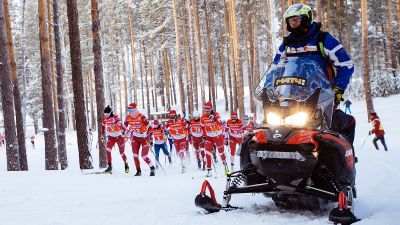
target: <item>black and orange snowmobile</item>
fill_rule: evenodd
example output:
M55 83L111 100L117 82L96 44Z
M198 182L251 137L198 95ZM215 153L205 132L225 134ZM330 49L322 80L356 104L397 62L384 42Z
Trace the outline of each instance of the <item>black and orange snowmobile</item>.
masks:
M335 107L335 95L332 90L331 83L323 70L318 63L310 59L295 57L289 57L276 64L272 65L263 77L254 93L257 99L262 103L264 116L263 125L247 135L238 152L240 156L241 169L228 175L222 204L218 204L208 180L203 183L202 192L195 198L195 204L209 212L216 212L220 210L229 210L236 208L229 205L232 194L249 193L260 193L272 199L277 207L288 209L297 208L320 209L332 202L338 202L338 206L330 212L329 220L335 223L350 224L358 221L353 212L354 200L357 196L355 185L356 172L355 167L356 160L353 147L348 137L331 129L333 111ZM211 189L211 198L205 194L207 187Z

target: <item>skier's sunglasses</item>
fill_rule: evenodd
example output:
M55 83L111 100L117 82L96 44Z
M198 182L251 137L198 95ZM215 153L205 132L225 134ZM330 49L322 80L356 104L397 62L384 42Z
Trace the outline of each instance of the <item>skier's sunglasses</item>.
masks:
M130 108L129 107L127 111L131 113L132 112L134 112L134 109Z

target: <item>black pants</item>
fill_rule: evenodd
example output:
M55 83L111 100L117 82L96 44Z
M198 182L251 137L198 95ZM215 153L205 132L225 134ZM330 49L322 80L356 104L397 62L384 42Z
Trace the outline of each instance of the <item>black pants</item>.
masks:
M388 151L384 136L385 135L383 135L379 137L375 136L374 140L373 138L373 143L377 151L378 149L379 151L379 148L377 142L379 139L384 147L385 151Z
M333 112L331 129L344 135L346 135L352 145L354 141L356 123L355 118L351 115L344 113L341 109L337 109Z

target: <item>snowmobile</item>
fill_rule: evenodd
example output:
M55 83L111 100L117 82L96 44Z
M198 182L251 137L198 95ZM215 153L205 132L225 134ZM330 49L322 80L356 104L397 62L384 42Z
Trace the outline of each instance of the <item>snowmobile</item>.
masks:
M332 202L338 202L338 206L330 212L329 220L336 224L350 224L358 221L352 211L354 204L353 199L357 197L355 183L355 156L353 147L347 136L331 130L332 117L335 106L335 95L332 90L331 83L324 71L318 63L310 59L295 57L287 57L277 64L273 64L265 74L254 92L255 97L262 103L264 114L263 125L246 136L237 153L240 157L240 170L227 175L227 182L222 204L217 203L211 186L208 181L204 182L200 193L195 200L196 205L210 213L222 210L237 209L229 204L232 194L249 193L260 193L272 199L278 208L291 209L320 209ZM206 189L210 189L211 198L205 194Z

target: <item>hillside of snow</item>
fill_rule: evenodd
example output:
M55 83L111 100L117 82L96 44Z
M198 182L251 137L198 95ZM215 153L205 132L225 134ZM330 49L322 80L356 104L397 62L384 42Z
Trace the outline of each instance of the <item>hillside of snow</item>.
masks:
M167 165L162 152L160 159L166 173L159 169L155 177L149 177L149 167L142 162L142 177L134 177L134 166L130 144L126 145L126 151L131 169L131 174L124 174L122 160L117 149L113 149L113 159L114 175L98 174L85 175L79 170L78 151L76 144L76 134L72 132L67 135L68 160L70 167L64 171L44 171L44 144L43 135L37 135L35 150L27 141L29 172L6 172L6 154L3 146L0 150L0 225L7 225L125 225L140 224L144 225L169 224L213 225L274 224L330 224L327 211L315 213L300 210L290 211L277 209L271 200L259 195L245 194L232 196L231 205L244 207L238 210L217 213L208 215L194 205L194 198L199 192L206 172L198 170L192 153L190 166L186 174L181 174L178 157L174 156L172 166ZM375 108L380 117L386 132L386 138L389 152L375 151L371 141L373 136L367 136L371 126L368 122L364 102L353 102L352 111L357 120L355 147L359 162L356 164L358 196L356 203L355 214L362 220L356 224L379 224L394 225L400 223L400 174L399 170L400 160L400 143L398 135L400 131L398 116L400 109L400 95L384 98L374 99ZM223 169L220 164L217 168L217 178L209 179L216 192L218 201L222 201L222 193L225 187L225 180L223 176ZM98 151L93 140L91 151L95 168L98 164ZM218 110L225 106L219 101ZM32 131L28 130L27 137L31 137ZM366 142L361 150L360 147L367 137ZM229 113L223 113L226 117ZM150 153L153 160L154 156Z

